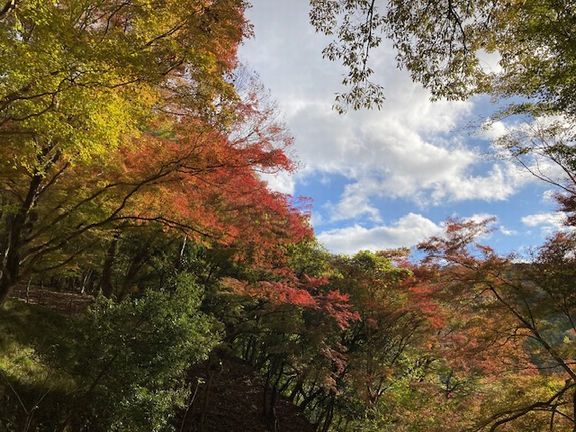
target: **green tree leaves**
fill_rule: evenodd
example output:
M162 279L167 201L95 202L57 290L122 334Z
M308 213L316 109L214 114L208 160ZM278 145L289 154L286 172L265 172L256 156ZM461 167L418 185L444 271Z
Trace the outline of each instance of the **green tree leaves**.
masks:
M380 105L384 94L381 87L371 81L370 54L386 37L390 39L396 52L397 65L409 71L413 79L430 89L435 98L463 99L477 93L489 93L499 96L521 96L529 98L543 109L572 113L576 112L573 99L576 64L574 32L575 14L574 5L568 1L528 1L500 0L496 1L446 0L393 0L386 2L360 0L312 1L310 18L317 31L335 38L326 48L324 54L329 60L342 62L347 71L342 83L348 91L336 97L355 109ZM481 58L486 52L500 56L500 71L489 71L482 67Z

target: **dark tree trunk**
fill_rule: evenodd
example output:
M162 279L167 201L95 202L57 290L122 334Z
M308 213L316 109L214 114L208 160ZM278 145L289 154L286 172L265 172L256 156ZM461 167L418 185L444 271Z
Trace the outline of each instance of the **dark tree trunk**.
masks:
M254 336L249 336L247 344L246 354L245 359L249 364L254 365L255 365L256 350L256 340Z
M285 394L290 385L293 381L295 377L296 376L289 376L286 380L286 382L280 387L279 392L281 394Z
M321 431L322 432L328 432L329 429L332 423L333 418L334 410L335 395L333 394L330 399L323 424Z
M120 288L119 298L120 300L126 297L129 293L132 286L138 275L138 273L145 263L148 257L148 254L146 250L142 249L132 258L130 265L125 275L124 279Z
M301 375L298 376L295 386L288 397L291 403L295 403L296 399L300 393L301 395L302 393L304 383L308 375L308 371L304 371Z
M572 430L574 432L576 432L576 389L573 393L573 416L574 422Z
M266 375L266 380L263 395L263 413L269 432L278 432L278 419L276 413L276 404L278 397L278 386L284 371L284 364L280 364L279 368L277 362L272 362L271 366ZM273 383L272 378L276 375Z
M271 370L269 369L266 374L266 378L263 389L262 410L262 415L265 419L268 415L268 400L269 386L271 375Z
M101 286L102 293L105 297L110 298L114 292L114 288L112 280L114 263L116 258L117 247L120 236L120 233L115 233L113 238L110 244L102 267Z
M43 177L40 173L36 173L31 179L26 196L17 213L8 218L6 232L4 249L2 252L2 258L0 270L0 304L4 303L10 294L13 287L19 281L20 271L21 248L23 243L23 236L30 213L36 203L39 193Z
M299 405L300 408L304 411L311 402L322 393L322 388L320 388L316 389L317 382L317 378L315 378L310 388L308 393L306 395L306 392L301 392L303 399L301 403ZM303 386L302 389L303 391Z

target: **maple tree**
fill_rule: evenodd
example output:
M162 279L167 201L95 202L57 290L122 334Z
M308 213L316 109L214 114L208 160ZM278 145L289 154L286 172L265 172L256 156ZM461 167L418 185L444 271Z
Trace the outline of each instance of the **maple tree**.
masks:
M383 88L371 81L370 53L387 37L393 40L398 62L437 97L462 98L480 92L529 98L501 113L523 114L530 122L499 139L500 148L534 175L558 188L557 200L567 217L567 228L547 241L529 263L520 263L479 243L489 222L447 221L445 235L433 237L420 246L428 258L412 263L405 251L360 252L351 256L330 254L315 242L305 202L270 190L259 174L294 170L287 152L292 140L260 85L237 64L236 49L251 30L243 14L248 3L241 0L97 0L11 0L0 3L0 226L0 310L1 382L0 427L40 431L58 424L61 430L175 430L174 413L201 400L199 427L205 426L211 375L217 373L219 355L239 356L263 375L261 412L269 431L280 430L276 409L282 396L300 408L319 431L567 431L576 429L576 325L574 293L576 192L573 124L573 5L559 1L388 1L384 10L374 0L311 0L311 20L318 30L336 38L323 52L330 60L341 60L350 70L343 82L350 90L337 96L339 110L381 105ZM100 295L90 309L73 318L6 300L15 286L36 283L61 291ZM207 381L188 382L188 368L206 360ZM500 54L500 71L486 71L479 60L484 53ZM542 160L555 168L544 172Z
M92 260L99 254L108 256L108 261L113 260L114 250L123 231L148 224L158 224L195 242L217 243L234 249L237 259L266 262L281 254L281 245L291 243L311 235L305 216L286 195L270 192L257 173L292 169L293 165L284 152L291 140L282 126L272 121L273 111L268 107L260 105L254 87L245 100L237 104L236 118L228 127L217 129L200 118L183 121L176 125L159 123L154 131L142 135L137 141L110 153L106 161L76 164L63 160L54 162L46 177L46 183L41 190L18 249L18 273L29 276L72 267L88 250ZM29 175L24 171L16 168L11 170L5 185L14 194L23 193L21 184L15 180Z
M514 264L510 257L500 257L492 249L477 242L477 236L485 232L488 222L454 221L448 223L445 237L434 237L420 246L428 255L427 261L435 265L440 273L436 282L441 291L431 296L452 310L446 309L448 320L445 327L451 330L436 343L447 345L445 355L453 367L479 372L482 377L498 383L502 374L517 370L528 388L531 379L536 386L530 396L498 407L476 423L477 430L495 430L510 423L518 427L526 421L535 425L551 424L561 430L574 423L571 411L574 383L572 327L574 313L572 297L566 289L564 277L572 266L572 236L561 234L551 239L542 248L533 263ZM519 378L516 384L522 390L523 381ZM538 376L547 383L539 383Z
M226 78L236 65L236 46L248 31L243 15L242 1L196 2L167 2L160 5L137 1L69 1L61 2L29 1L8 2L3 10L0 25L0 60L5 67L0 88L0 127L2 143L2 216L0 248L3 256L0 269L0 298L4 301L10 289L20 278L21 249L30 226L35 225L37 218L34 210L45 189L50 187L71 167L106 165L106 160L120 148L130 145L143 134L155 117L178 119L186 115L202 116L222 123L229 114L229 102L237 98L233 85ZM209 32L218 33L218 38L208 37Z
M338 284L342 284L342 290L350 294L352 302L360 313L360 319L352 327L344 340L350 363L351 386L355 387L354 391L359 393L357 397L370 409L376 404L388 385L393 373L404 352L420 326L420 317L405 304L406 299L399 287L400 283L410 275L409 269L395 264L393 260L396 251L377 254L366 251L362 251L352 257L337 257L335 266L342 272L343 277ZM404 259L407 251L398 251L396 258Z
M407 292L403 284L411 273L405 260L405 251L386 251L376 254L365 251L351 257L330 255L313 242L305 241L290 247L289 260L286 267L276 269L263 280L264 274L236 274L233 279L225 279L226 291L221 294L222 308L229 311L223 314L231 344L240 352L241 356L264 372L266 401L264 413L274 428L274 403L282 393L303 409L320 430L341 430L371 416L391 384L405 373L406 357L420 332L424 317L418 309L409 306ZM231 293L238 300L231 300Z

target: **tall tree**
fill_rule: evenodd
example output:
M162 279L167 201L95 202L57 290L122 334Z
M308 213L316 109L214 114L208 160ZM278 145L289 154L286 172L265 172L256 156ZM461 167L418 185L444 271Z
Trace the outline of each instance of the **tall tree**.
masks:
M428 255L428 262L434 264L438 272L436 299L442 298L449 316L448 330L439 344L446 344L450 358L482 372L484 376L497 372L496 382L504 382L503 373L518 373L521 377L540 376L530 384L519 378L516 389L526 396L492 408L477 425L477 430L497 430L507 424L520 425L529 417L539 431L546 427L564 429L568 424L573 431L576 388L576 372L573 361L574 347L574 324L575 304L570 289L574 255L574 236L561 234L549 240L532 263L515 264L510 257L499 257L493 250L476 242L478 235L485 233L486 222L480 224L470 221L452 221L447 226L446 234L442 237L435 237L420 246ZM536 385L528 392L521 385Z
M0 138L2 142L3 174L15 170L22 174L17 190L2 186L2 218L0 238L0 298L4 299L19 278L20 252L28 227L35 223L34 209L44 189L55 181L62 171L73 165L100 163L122 145L128 145L146 129L149 121L158 115L171 116L176 120L186 115L223 116L228 114L227 103L235 98L234 87L225 77L235 66L235 49L248 29L243 17L244 3L240 0L209 2L195 1L152 3L144 1L84 1L74 0L55 2L27 0L7 2L1 13L0 30L0 61L4 67L0 84Z
M214 125L202 116L187 116L175 124L169 115L148 123L149 130L142 133L140 137L115 150L109 149L106 159L93 159L82 162L63 159L54 160L43 176L41 187L29 212L17 246L6 243L5 256L19 257L11 264L15 270L4 281L4 296L23 275L41 274L75 265L82 256L104 261L108 270L114 261L115 248L123 230L151 223L158 224L193 240L223 245L234 249L238 259L267 262L282 251L280 245L297 241L311 234L305 216L290 197L269 191L257 173L293 169L293 165L284 152L292 141L283 126L274 120L274 109L262 102L259 87L252 87L244 96L233 104L227 124ZM29 173L23 166L11 166L11 159L5 159L3 169L3 217L1 226L7 240L14 226L13 209L18 209L18 197L27 193Z
M519 1L511 0L419 0L415 1L397 0L382 1L368 0L311 0L311 21L317 30L335 38L324 50L324 56L331 60L341 61L348 70L343 81L348 90L337 96L337 104L342 110L349 106L356 108L381 104L384 96L383 87L371 81L374 72L371 66L370 55L388 37L395 48L398 65L408 70L413 78L431 90L434 96L457 100L482 91L503 96L519 95L530 98L542 109L576 113L573 97L576 68L575 34L572 30L576 19L576 10L572 1L540 0ZM482 56L488 53L496 54L500 58L498 71L487 71L482 64Z

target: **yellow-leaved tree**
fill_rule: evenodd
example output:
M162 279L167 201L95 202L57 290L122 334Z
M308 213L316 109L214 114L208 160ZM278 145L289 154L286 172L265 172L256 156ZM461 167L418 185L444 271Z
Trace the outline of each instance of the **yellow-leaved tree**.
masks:
M22 258L19 253L37 219L34 209L44 190L54 184L72 167L86 164L92 166L105 165L111 153L126 146L137 146L140 135L151 130L160 120L164 125L179 122L185 116L201 117L210 124L226 124L233 112L229 107L238 97L229 77L236 64L236 48L249 29L244 17L245 4L242 0L11 0L0 3L0 153L0 303L18 281Z

